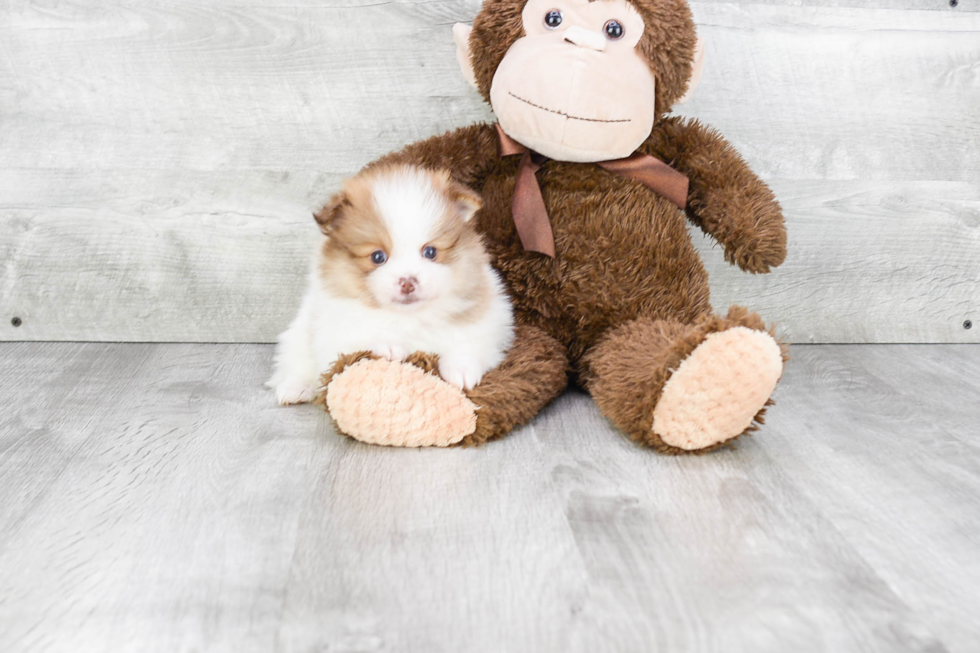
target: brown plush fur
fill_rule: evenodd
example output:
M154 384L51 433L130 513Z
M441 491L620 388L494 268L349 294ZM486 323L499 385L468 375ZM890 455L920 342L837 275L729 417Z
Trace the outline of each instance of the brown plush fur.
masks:
M695 121L670 118L661 122L641 149L645 152L670 163L690 178L691 186L688 201L687 214L691 221L723 245L727 261L750 273L766 273L783 262L786 255L786 232L781 209L772 192L751 170L738 153L718 132Z
M475 218L495 267L502 273L512 293L517 321L524 328L506 362L467 395L480 406L478 430L466 443L477 444L501 435L532 417L565 388L566 373L589 390L604 413L631 438L667 453L682 453L657 439L651 428L653 409L671 372L708 334L738 325L765 331L762 319L743 309L734 309L724 318L711 315L707 274L686 230L685 217L673 204L634 181L606 172L597 165L547 161L537 175L555 235L556 258L525 252L517 236L511 211L518 157L501 158L493 125L474 125L420 142L387 156L374 165L404 162L451 170L455 179L480 193L485 204ZM664 160L691 178L687 218L723 245L726 259L753 273L767 272L785 259L786 236L780 209L769 189L719 134L695 121L661 116L686 89L695 40L694 25L684 0L632 0L648 26L640 46L657 78L657 122L641 150ZM469 39L480 92L487 98L493 74L511 43L521 35L522 0L486 0Z
M488 373L480 384L466 394L478 407L476 431L462 441L464 445L479 445L502 436L518 426L527 423L540 411L544 404L563 392L567 384L568 368L564 346L537 327L521 326L516 331L515 344L506 360L497 368Z
M491 124L462 129L415 144L380 161L408 160L432 167L444 167L452 160L464 163L453 168L454 176L479 191L485 204L476 219L494 263L512 289L518 322L537 325L567 346L573 364L609 329L640 317L691 323L710 310L708 277L687 232L684 216L673 204L634 181L609 173L594 165L547 161L537 175L552 223L557 255L554 259L523 251L510 210L518 158L497 156L497 136ZM780 211L769 189L751 171L738 154L718 134L695 121L665 119L657 126L642 149L667 161L691 177L689 218L724 245L726 256L752 272L766 272L785 258L785 232Z

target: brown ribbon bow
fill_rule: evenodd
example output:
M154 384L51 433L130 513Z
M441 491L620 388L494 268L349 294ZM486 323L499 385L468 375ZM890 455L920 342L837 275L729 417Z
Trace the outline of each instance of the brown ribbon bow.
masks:
M499 137L499 148L500 156L523 154L518 168L512 210L515 226L525 250L541 253L553 258L555 254L554 236L539 184L536 178L536 172L548 159L515 141L504 132L498 123L496 127ZM596 162L607 171L636 180L684 210L687 205L689 181L686 176L652 156L637 152L627 158Z

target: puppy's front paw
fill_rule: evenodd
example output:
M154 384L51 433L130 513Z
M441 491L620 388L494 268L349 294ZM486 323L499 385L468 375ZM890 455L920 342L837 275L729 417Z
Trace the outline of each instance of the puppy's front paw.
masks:
M275 393L277 401L280 405L290 405L295 404L308 403L312 401L316 394L316 388L300 381L289 380L277 384L275 388Z
M409 353L403 348L397 345L391 344L379 344L371 348L371 352L377 356L392 361L402 361L406 359Z
M450 357L440 357L439 366L439 375L447 382L464 390L468 390L478 385L485 371L484 367L474 360L468 360L464 358Z

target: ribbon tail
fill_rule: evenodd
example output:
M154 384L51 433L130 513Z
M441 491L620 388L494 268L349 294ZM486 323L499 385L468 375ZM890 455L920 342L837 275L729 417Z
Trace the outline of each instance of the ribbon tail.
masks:
M512 206L512 211L516 228L524 249L555 258L554 236L541 191L535 173L540 166L534 162L530 150L524 152L518 170Z

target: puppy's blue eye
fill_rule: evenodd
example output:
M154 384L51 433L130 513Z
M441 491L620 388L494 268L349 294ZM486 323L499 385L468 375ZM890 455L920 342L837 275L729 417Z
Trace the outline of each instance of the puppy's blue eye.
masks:
M556 29L561 25L563 18L561 11L556 9L552 9L545 15L544 22L545 26L549 29Z
M434 260L437 255L437 249L431 246L425 246L422 251L422 256L427 259Z
M371 261L375 264L380 266L386 262L388 258L387 254L382 250L377 250L371 254Z

